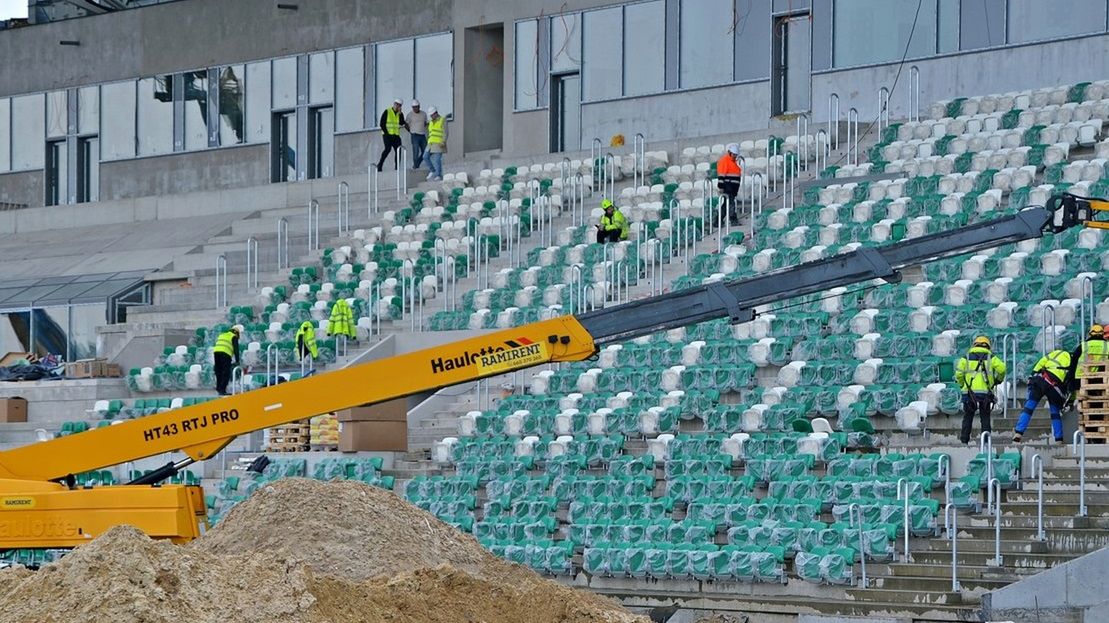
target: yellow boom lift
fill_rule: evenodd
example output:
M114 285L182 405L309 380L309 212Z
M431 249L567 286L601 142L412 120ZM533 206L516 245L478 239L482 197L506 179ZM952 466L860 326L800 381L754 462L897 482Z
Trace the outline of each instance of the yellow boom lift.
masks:
M115 526L129 523L153 537L185 542L197 537L208 526L203 493L199 486L159 484L193 462L212 458L237 436L327 412L379 402L553 362L581 361L593 356L603 344L720 318L736 323L753 320L756 307L837 287L877 279L897 283L901 268L1033 238L1082 225L1109 229L1108 222L1095 222L1094 211L1109 209L1109 203L1065 194L1052 197L1048 206L882 247L866 248L738 281L713 283L581 314L560 317L434 347L93 430L0 452L0 550L19 548L68 548L79 546ZM75 486L75 474L178 451L188 456L127 484L84 488Z

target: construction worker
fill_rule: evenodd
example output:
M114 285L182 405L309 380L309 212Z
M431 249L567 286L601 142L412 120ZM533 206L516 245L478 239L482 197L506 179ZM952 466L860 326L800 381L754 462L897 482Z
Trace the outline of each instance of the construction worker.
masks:
M379 126L381 130L383 143L383 150L377 164L377 171L381 172L384 164L390 152L396 153L402 145L400 130L403 127L407 129L405 118L401 110L403 101L398 98L394 100L391 106L383 111L379 120ZM399 169L399 160L396 165Z
M1005 379L1007 370L1004 361L992 354L990 340L985 336L977 336L966 356L959 359L956 365L955 378L963 394L963 405L964 413L959 440L965 444L969 442L975 413L979 415L982 432L991 432L991 411L994 400L993 389Z
M1070 353L1057 348L1041 358L1034 367L1033 372L1028 381L1028 393L1026 402L1015 427L1014 442L1021 442L1025 431L1029 425L1033 411L1044 397L1048 399L1053 435L1056 442L1063 442L1063 432L1061 412L1067 401L1067 372L1071 365L1072 358Z
M351 307L344 298L339 298L332 307L329 318L327 333L331 336L337 336L342 335L352 339L356 339L356 330Z
M301 360L310 355L313 360L318 359L318 351L315 339L315 327L312 321L306 320L300 326L295 336L295 340L298 357Z
M1069 387L1071 391L1071 402L1080 386L1083 375L1083 370L1080 364L1102 362L1109 360L1109 344L1106 340L1104 326L1099 324L1094 324L1090 328L1087 338L1071 353L1071 363L1068 370ZM1104 371L1106 366L1098 366L1090 371Z
M602 244L608 242L615 242L628 239L628 235L629 227L627 219L611 200L605 199L601 201L601 206L604 212L597 227L597 243Z
M241 325L236 325L219 334L213 347L214 361L214 369L217 393L221 395L228 395L227 388L232 375L232 360L235 366L241 366L240 358L239 341L242 330Z
M445 119L438 111L436 107L429 107L430 120L428 122L428 139L427 160L430 171L427 180L443 180L443 156L447 151L448 127Z
M410 135L412 151L412 170L420 170L427 144L427 114L421 110L421 106L419 100L412 100L409 114L405 116L406 127L408 128Z
M728 219L731 225L738 225L738 207L736 201L742 178L742 169L738 163L739 153L739 146L736 142L727 145L725 154L721 156L717 162L717 187L724 196Z

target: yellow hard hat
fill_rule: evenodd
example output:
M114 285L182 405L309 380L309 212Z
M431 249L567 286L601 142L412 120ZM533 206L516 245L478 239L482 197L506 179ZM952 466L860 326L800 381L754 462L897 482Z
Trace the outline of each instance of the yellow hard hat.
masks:
M1091 337L1104 337L1104 326L1099 324L1095 324L1091 326L1089 333Z
M614 205L612 201L608 199L604 199L601 203L601 208L603 209L607 209L613 207L614 207Z
M979 346L989 348L991 347L991 342L987 336L978 336L974 339L973 346Z

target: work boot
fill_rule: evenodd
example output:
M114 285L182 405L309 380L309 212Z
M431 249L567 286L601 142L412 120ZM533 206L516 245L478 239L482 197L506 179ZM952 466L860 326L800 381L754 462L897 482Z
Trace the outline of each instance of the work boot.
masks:
M1022 433L1018 432L1015 432L1013 436L1013 442L1018 444L1022 442Z

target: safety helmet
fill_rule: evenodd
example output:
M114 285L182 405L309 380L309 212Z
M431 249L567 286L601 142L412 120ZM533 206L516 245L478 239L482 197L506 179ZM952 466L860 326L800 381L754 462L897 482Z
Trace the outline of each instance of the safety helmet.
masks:
M601 203L601 208L606 210L614 207L614 203L610 200L608 199L604 199Z
M980 347L991 348L991 342L987 336L978 336L974 339L973 346Z
M241 334L243 332L243 328L242 325L235 325L230 328L230 329L233 333L237 334Z
M1091 326L1089 333L1090 337L1099 338L1104 338L1104 326L1099 324L1095 324Z

